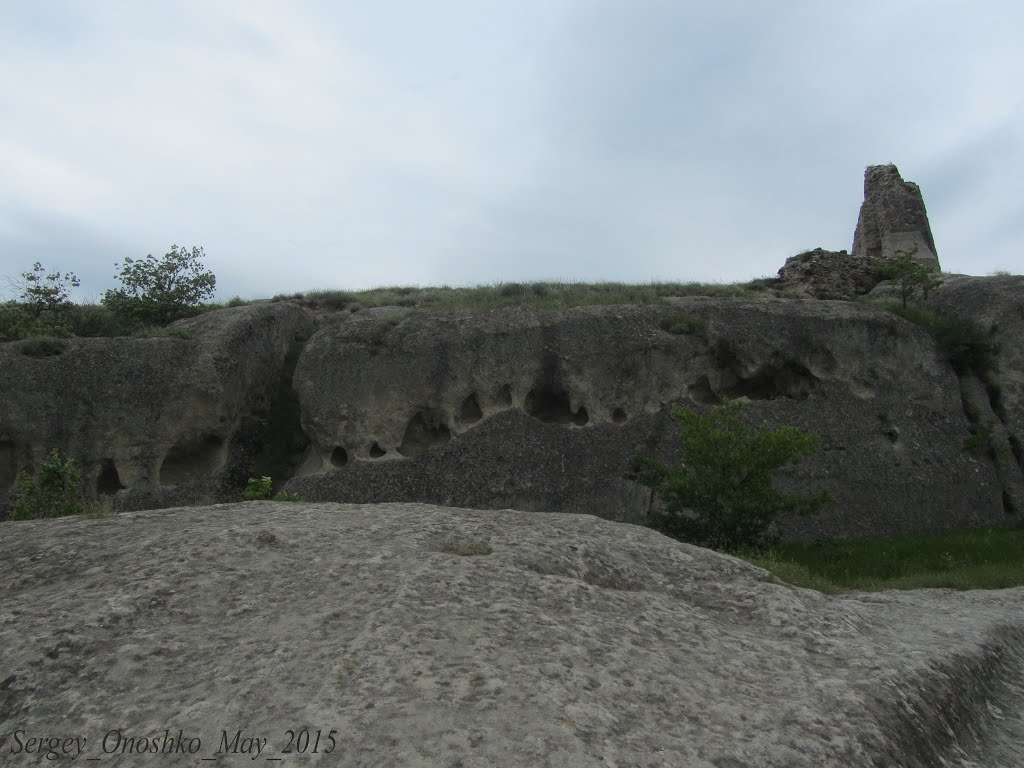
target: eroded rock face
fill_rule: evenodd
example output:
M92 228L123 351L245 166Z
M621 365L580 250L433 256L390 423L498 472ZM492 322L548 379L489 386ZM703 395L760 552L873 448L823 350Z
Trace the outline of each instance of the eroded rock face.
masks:
M973 321L999 345L998 367L990 373L991 382L973 382L976 419L981 424L993 424L992 447L1005 491L1005 503L1016 511L1024 511L1024 276L1005 275L988 277L955 277L948 280L928 298L926 307Z
M391 318L384 330L358 319L322 329L308 341L294 378L312 451L300 474L286 486L304 499L359 502L418 501L489 508L512 507L541 511L593 513L612 520L642 522L651 503L647 489L635 483L634 461L642 453L670 461L677 447L678 425L669 415L675 403L698 407L746 397L751 420L801 427L821 435L820 449L793 483L802 490L828 490L838 502L816 518L785 521L790 536L865 535L1008 522L997 473L991 462L963 450L969 433L957 378L923 330L893 315L861 304L811 301L747 301L695 298L678 300L674 307L592 307L548 313L514 309ZM690 318L692 332L676 335L661 328L671 314Z
M236 494L251 466L286 356L295 339L312 333L312 326L303 309L286 303L265 303L211 312L173 324L190 337L70 339L62 354L39 359L22 355L19 342L0 344L0 502L11 488L21 470L40 467L50 449L57 448L77 462L87 495L117 494L118 504L125 508L159 506L198 496L219 497L228 488Z
M845 251L828 251L817 248L789 258L778 273L785 286L795 293L818 299L833 300L845 300L868 293L880 280L876 270L878 259L861 256L853 256Z
M0 750L6 766L38 765L39 757L10 753L32 737L81 737L81 759L182 766L217 757L222 741L254 751L229 758L279 758L348 766L517 766L668 765L694 768L864 766L1017 768L1024 736L1024 589L959 593L941 590L834 597L771 582L766 572L738 560L676 542L647 529L585 516L476 511L415 505L359 505L254 503L130 513L103 520L70 519L0 523ZM195 752L115 757L127 745L179 734ZM287 752L288 729L311 732L304 759ZM317 758L309 752L320 730Z
M854 236L852 256L864 259L893 259L901 252L912 252L915 261L939 270L940 266L935 245L920 188L915 183L903 181L896 165L869 166L865 173L864 198Z

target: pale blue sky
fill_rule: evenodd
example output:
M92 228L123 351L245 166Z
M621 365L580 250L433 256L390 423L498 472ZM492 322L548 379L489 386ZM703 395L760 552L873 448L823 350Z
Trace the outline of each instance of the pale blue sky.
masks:
M850 249L866 165L893 162L923 189L943 268L971 274L1024 270L1024 5L1017 0L789 0L785 1L547 0L324 1L132 0L0 1L0 275L15 276L37 262L79 274L83 300L114 286L115 263L180 246L202 245L221 296L266 296L316 287L351 288L398 284L455 284L538 279L735 281L775 273L787 257L807 248Z

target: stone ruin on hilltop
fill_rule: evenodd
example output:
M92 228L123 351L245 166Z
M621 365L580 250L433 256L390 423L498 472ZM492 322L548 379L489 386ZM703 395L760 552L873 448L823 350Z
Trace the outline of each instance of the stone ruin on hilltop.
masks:
M791 290L821 299L847 299L868 293L881 280L875 268L878 261L893 259L906 252L918 263L940 271L940 265L921 191L917 184L903 180L896 165L869 166L865 171L864 196L853 240L852 254L845 251L830 251L819 248L790 257L779 271L779 276Z

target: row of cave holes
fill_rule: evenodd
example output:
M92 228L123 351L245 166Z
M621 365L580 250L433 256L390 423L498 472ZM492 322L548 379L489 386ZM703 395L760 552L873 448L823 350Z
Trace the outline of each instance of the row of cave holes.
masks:
M529 392L524 403L524 410L531 416L543 422L584 426L589 422L589 415L584 405L572 412L568 395L564 391L536 388ZM452 435L450 429L435 412L420 412L414 416L408 424L397 452L405 458L415 458L434 446L450 442ZM464 428L478 422L483 415L476 393L471 393L462 403L456 416L457 423ZM339 468L349 464L348 452L342 446L336 446L332 452L330 459L332 465ZM628 419L624 408L616 407L612 414L612 422L621 424ZM376 459L385 456L387 452L375 441L368 452L371 458ZM511 395L507 385L501 389L499 401L507 406L511 406Z
M165 485L176 485L200 480L217 470L223 463L223 442L218 437L210 435L171 450L162 463L160 471L160 484ZM0 493L5 493L15 484L17 473L17 462L14 442L0 440ZM96 483L96 494L101 495L113 495L126 487L121 481L113 459L106 458L102 460Z

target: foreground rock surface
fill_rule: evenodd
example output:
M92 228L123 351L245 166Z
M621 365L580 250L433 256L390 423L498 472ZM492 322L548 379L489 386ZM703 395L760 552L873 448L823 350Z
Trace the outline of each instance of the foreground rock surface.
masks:
M228 745L261 747L260 759L281 757L289 765L398 766L789 766L1021 766L1024 658L1024 589L968 593L935 590L832 598L769 581L766 572L738 560L672 541L652 531L583 515L472 511L414 504L356 505L256 503L126 513L112 518L3 523L0 527L0 750L4 766L38 764L40 757L11 753L33 737L85 737L83 756L114 764L194 765ZM195 754L114 756L129 739L179 737ZM288 730L322 731L318 754L286 754ZM332 728L336 748L326 754Z

